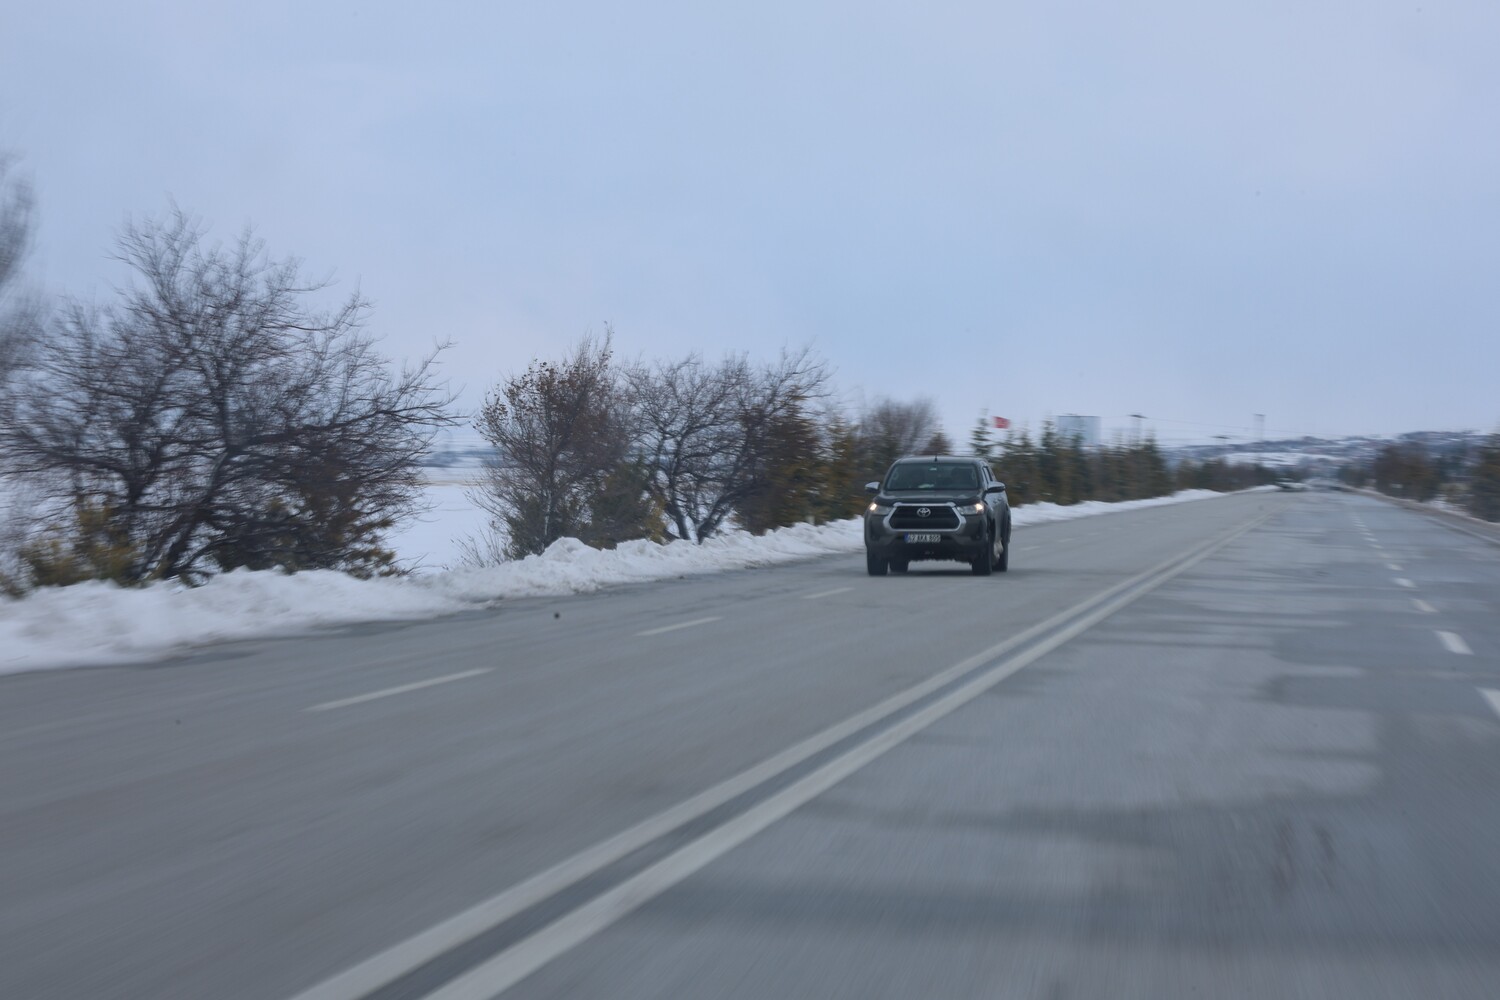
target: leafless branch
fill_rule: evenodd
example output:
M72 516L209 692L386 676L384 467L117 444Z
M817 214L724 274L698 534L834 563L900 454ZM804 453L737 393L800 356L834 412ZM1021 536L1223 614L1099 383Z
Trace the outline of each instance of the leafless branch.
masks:
M19 468L69 500L102 510L132 553L127 579L200 578L215 567L336 567L366 571L390 562L377 543L382 532L418 506L421 481L418 461L438 428L455 422L447 409L453 398L436 376L435 362L444 345L396 373L362 328L369 307L357 292L327 311L310 308L306 298L323 287L302 278L297 260L272 260L249 231L228 248L206 245L204 229L179 210L165 219L128 224L118 241L118 257L136 276L115 305L100 308L71 303L0 406L0 446Z

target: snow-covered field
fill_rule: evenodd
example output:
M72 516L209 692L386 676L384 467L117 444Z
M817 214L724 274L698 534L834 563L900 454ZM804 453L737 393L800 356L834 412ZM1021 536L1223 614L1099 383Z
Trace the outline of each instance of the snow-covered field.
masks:
M39 590L21 600L0 598L0 673L56 667L148 660L208 642L292 633L312 628L368 621L426 618L489 605L503 598L568 595L610 586L787 562L831 554L855 554L862 550L861 524L857 519L820 526L798 525L758 537L733 532L699 545L631 542L609 551L594 550L573 539L561 539L541 555L493 567L424 571L405 578L361 581L329 570L301 573L238 571L222 575L196 589L166 583L132 590L101 583ZM456 537L476 531L483 523L464 498L459 484L434 484L436 508L428 521L395 538L401 558L430 567L457 565ZM1216 497L1222 494L1199 490L1156 499L1112 504L1092 502L1066 507L1040 503L1015 509L1015 528L1112 512Z
M459 568L462 561L461 542L465 539L479 539L486 527L486 514L467 499L469 474L457 469L446 475L435 469L425 493L432 508L389 535L388 543L395 550L402 565L419 573Z
M1274 469L1293 469L1308 465L1338 466L1344 464L1348 459L1339 456L1308 452L1279 452L1238 452L1224 455L1223 459L1227 465L1261 465Z

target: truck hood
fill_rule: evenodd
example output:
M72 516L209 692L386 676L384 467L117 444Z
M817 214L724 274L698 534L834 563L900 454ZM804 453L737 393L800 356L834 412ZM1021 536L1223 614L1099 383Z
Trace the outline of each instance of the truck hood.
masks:
M957 504L978 502L982 499L976 490L958 491L926 490L883 492L875 499L887 503L895 502L908 503L935 503L942 504L951 502Z

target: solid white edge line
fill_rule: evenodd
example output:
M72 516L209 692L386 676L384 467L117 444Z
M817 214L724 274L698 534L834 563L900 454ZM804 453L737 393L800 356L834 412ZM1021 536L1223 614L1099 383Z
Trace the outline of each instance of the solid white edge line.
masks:
M713 616L650 629L634 633L638 637L644 637L657 635L706 624L721 620L721 616Z
M1424 600L1417 598L1412 598L1415 607L1418 612L1426 614L1436 614L1436 608Z
M853 587L843 587L834 589L803 595L805 600L817 599L851 591Z
M494 668L478 668L462 672L428 679L360 695L314 705L303 710L309 712L318 712L345 707L393 696L425 688L469 678L490 672Z
M1410 501L1399 501L1394 498L1382 496L1377 499L1406 510L1423 515L1431 522L1443 527L1468 535L1490 544L1500 546L1500 539L1492 535L1476 531L1450 520L1439 512L1428 509L1421 509L1421 505L1409 506Z
M1500 690L1486 689L1478 689L1485 698L1497 715L1500 715Z
M1465 534L1489 543L1493 545L1500 545L1500 540L1490 535L1448 522L1440 522L1453 529Z
M1185 560L1197 561L1270 519L1274 511L1118 583L890 697L613 836L591 846L545 870L298 993L289 1000L357 1000L449 950L575 884L682 825L701 816L886 717L901 710L966 673L1013 650Z
M887 752L974 699L1003 680L1165 584L1267 518L1269 514L1145 583L1093 610L1059 632L991 668L936 701L706 833L642 871L425 996L423 1000L492 1000L537 970L677 884Z
M1472 650L1461 636L1455 632L1444 630L1434 630L1437 636L1449 652L1459 655L1473 655Z

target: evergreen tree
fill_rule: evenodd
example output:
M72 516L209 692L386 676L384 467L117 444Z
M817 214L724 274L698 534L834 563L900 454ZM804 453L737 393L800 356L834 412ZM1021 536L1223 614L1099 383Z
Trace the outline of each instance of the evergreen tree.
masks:
M1088 450L1083 447L1081 436L1075 435L1069 439L1066 459L1072 468L1071 476L1074 486L1074 497L1076 501L1090 500L1098 497L1094 463Z
M1469 501L1469 510L1474 516L1490 521L1500 521L1500 433L1489 437L1484 445L1479 448L1472 474Z
M1142 489L1141 500L1170 494L1172 487L1172 480L1166 466L1165 460L1154 437L1148 437L1144 443L1139 446Z
M1009 501L1014 507L1039 500L1039 478L1036 449L1027 431L1023 430L1018 434L1014 431L1008 432L1000 462L1000 469L996 470L1001 480L1006 483Z
M818 492L813 504L813 521L817 523L856 517L868 501L862 488L870 479L864 467L859 428L835 411L829 411L822 430L821 463Z
M971 431L968 443L971 454L989 462L995 449L995 445L990 421L987 413L982 411Z
M1373 476L1377 490L1391 495L1423 502L1433 499L1437 494L1440 481L1438 471L1422 447L1414 442L1386 445L1377 453L1373 467Z
M1073 467L1068 455L1065 441L1057 431L1054 424L1049 420L1044 423L1037 450L1037 464L1041 489L1039 499L1065 505L1075 502L1073 486Z
M820 451L819 429L799 401L769 419L765 430L767 446L762 467L756 470L755 485L739 503L737 511L741 526L754 534L762 534L771 529L815 519L818 493L824 482Z

